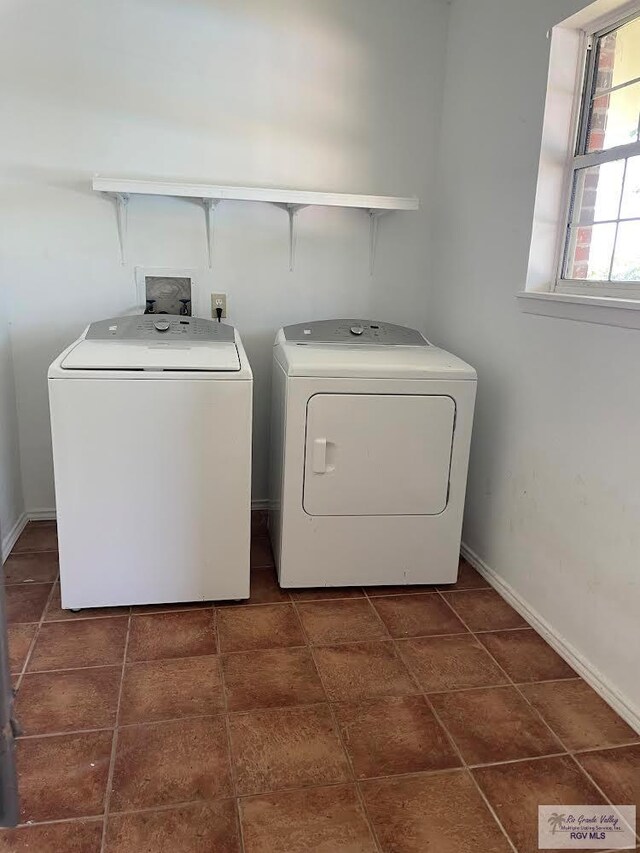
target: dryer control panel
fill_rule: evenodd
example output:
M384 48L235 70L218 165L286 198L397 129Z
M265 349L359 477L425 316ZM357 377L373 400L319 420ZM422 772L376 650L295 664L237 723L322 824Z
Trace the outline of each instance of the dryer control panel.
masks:
M170 342L235 342L234 328L229 325L201 318L179 315L147 314L120 317L99 321L91 324L86 335L86 340L151 341L166 340Z
M324 320L286 326L283 330L286 340L291 343L302 344L330 344L372 346L429 346L428 341L416 330L393 324L369 320L351 319L338 319L336 320Z

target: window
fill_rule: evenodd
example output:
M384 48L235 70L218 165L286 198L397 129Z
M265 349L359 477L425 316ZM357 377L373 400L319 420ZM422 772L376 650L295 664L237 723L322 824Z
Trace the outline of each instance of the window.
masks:
M636 14L588 37L587 54L577 129L575 151L570 168L566 229L555 290L562 293L577 293L640 299L640 15Z

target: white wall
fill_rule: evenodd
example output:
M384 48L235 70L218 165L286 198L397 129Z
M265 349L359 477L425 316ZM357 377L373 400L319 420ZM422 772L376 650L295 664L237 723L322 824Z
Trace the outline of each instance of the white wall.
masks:
M14 321L13 334L25 497L29 511L51 508L54 504L45 375L50 360L92 320L130 311L135 301L134 265L200 267L203 290L228 292L230 320L242 332L256 377L254 498L265 498L271 342L279 325L324 316L365 315L419 325L425 316L432 188L442 87L447 5L443 0L363 0L64 0L58 2L2 0L0 63L3 133L0 159L1 250L5 258ZM368 268L368 216L360 211L309 209L300 212L297 270L288 273L286 213L272 206L225 203L218 208L214 269L207 270L202 209L188 201L136 198L129 204L130 263L120 267L113 203L89 191L90 177L95 174L180 178L221 183L419 196L425 205L419 213L392 214L381 221L376 272L370 279Z
M640 332L521 314L515 296L525 283L542 123L548 56L547 29L585 4L571 0L453 0L447 61L433 277L436 286L430 299L428 329L432 337L478 367L479 387L463 540L596 669L605 675L636 715L640 715L640 686L637 657L640 640L640 454L637 449L640 418Z
M18 431L11 348L6 296L1 267L0 268L0 563L6 556L16 531L16 526L20 521L24 511L20 470Z

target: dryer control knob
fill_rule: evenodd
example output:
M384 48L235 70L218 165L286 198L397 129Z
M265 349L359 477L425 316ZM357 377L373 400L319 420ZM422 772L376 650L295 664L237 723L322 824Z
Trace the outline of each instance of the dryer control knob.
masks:
M158 320L154 322L155 329L160 332L165 332L169 330L170 326L170 322L165 320Z
M355 326L350 327L350 332L355 335L362 335L364 331L363 327L359 325Z

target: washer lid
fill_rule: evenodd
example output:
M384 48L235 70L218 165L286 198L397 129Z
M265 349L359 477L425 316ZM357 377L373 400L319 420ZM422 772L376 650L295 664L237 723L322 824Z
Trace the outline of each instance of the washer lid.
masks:
M110 370L133 371L139 370L162 371L204 371L215 372L240 370L240 361L235 343L218 343L206 345L195 343L188 344L128 342L119 342L82 340L70 351L61 363L63 370Z

